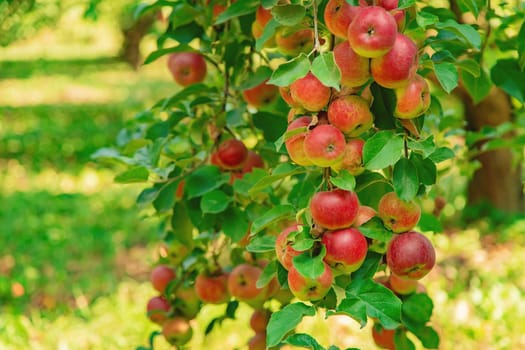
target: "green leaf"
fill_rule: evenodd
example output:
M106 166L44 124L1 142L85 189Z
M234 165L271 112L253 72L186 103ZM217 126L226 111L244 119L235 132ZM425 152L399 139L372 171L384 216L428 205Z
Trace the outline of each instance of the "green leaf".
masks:
M420 151L423 155L424 157L428 157L433 152L436 150L436 146L434 141L434 137L435 136L431 135L430 136L423 140L419 140L415 141L411 140L408 141L408 146L411 151Z
M322 275L325 270L326 266L323 259L326 254L326 249L323 245L323 248L320 254L312 258L312 254L309 250L297 256L293 257L293 265L302 276L313 280L317 278Z
M147 188L142 191L137 198L136 202L139 207L143 208L147 205L153 202L157 197L159 193L159 188L155 187L151 187L153 188Z
M269 9L274 6L278 4L279 1L277 0L262 0L261 3L261 4L265 9Z
M232 207L227 210L221 215L222 229L225 234L232 239L233 242L237 242L239 241L248 234L250 227L249 222L247 216L245 212L236 207Z
M189 247L192 247L194 243L193 240L193 226L191 221L189 217L187 208L184 202L179 201L174 204L171 221L171 225L173 233L177 240L183 243Z
M402 317L403 323L408 324L424 324L430 321L432 315L433 309L433 302L426 293L414 293L404 300L402 307Z
M259 278L256 283L256 287L260 289L264 288L265 286L269 284L272 279L276 277L277 273L277 260L273 260L267 264L260 275Z
M255 234L262 230L268 226L278 221L286 218L290 218L294 216L295 212L294 208L290 205L279 205L274 207L264 214L253 221L251 230L252 234Z
M238 88L238 90L243 90L250 89L262 83L266 80L270 78L271 74L273 73L270 67L266 66L259 66L256 71L255 73L250 74L246 80L244 80Z
M377 172L372 172L366 171L356 178L356 190L355 190L358 195L361 205L364 205L376 208L380 199L385 193L393 191L393 187L390 183L384 176Z
M220 171L218 167L214 166L203 166L192 173L188 175L186 180L185 189L187 196L189 199L201 196L218 188L225 183L229 182L229 174L224 174Z
M294 329L301 321L304 316L315 316L315 309L313 306L309 306L303 303L294 303L286 306L279 311L273 313L267 326L267 346L272 347L278 345L286 334Z
M437 176L437 169L435 163L429 158L424 158L420 155L416 153L411 153L410 160L415 167L417 171L417 175L419 182L425 185L429 186L435 184Z
M268 84L272 84L278 86L288 86L295 81L307 75L310 70L310 62L307 56L303 52L300 55L281 65L274 71L271 78L268 82Z
M424 11L417 11L416 16L416 20L419 27L426 28L427 26L434 25L435 23L439 22L439 17L431 13Z
M434 232L436 233L443 232L443 228L441 223L440 220L433 215L432 214L423 212L418 223L418 226L421 231L426 232Z
M479 15L479 9L478 4L476 0L458 0L458 4L462 7L466 8L469 11L477 18Z
M162 213L172 209L175 202L175 195L180 181L176 181L162 186L157 196L153 202L153 205L157 212Z
M311 68L312 74L318 78L324 86L332 87L339 90L339 83L341 79L341 73L339 68L335 62L334 55L332 51L322 53L313 60Z
M407 8L412 6L415 5L416 1L417 0L399 0L398 4L398 8L401 9Z
M418 191L419 185L419 180L417 170L415 166L411 160L406 158L402 158L394 165L393 176L393 182L395 191L398 196L405 201L409 201L413 199L416 195Z
M284 115L275 114L266 112L259 112L251 116L254 124L257 128L263 131L264 138L266 141L273 142L275 141L285 132L288 125L287 120Z
M525 22L523 22L517 37L517 42L518 60L521 71L525 70Z
M194 22L196 17L200 15L200 11L196 8L193 7L187 3L183 2L177 2L171 4L172 10L171 14L169 16L169 20L172 24L174 30L181 26Z
M395 349L406 350L416 350L415 346L412 341L408 338L406 332L399 329L395 331L394 338Z
M404 145L403 144L403 139L392 131L387 130L378 132L367 140L363 148L363 160L366 169L373 170L379 170L395 164L401 157Z
M454 64L447 62L440 63L434 63L434 69L435 73L438 80L443 89L449 94L456 86L457 88L459 78L457 70Z
M464 59L456 63L457 68L458 68L463 72L467 72L469 73L476 78L480 76L481 70L480 66L478 62L472 59Z
M265 43L273 37L276 31L276 30L280 25L276 20L272 18L266 25L263 30L261 37L259 37L256 41L256 49L257 51L261 51L264 47Z
M372 279L376 273L381 262L383 257L384 256L375 252L368 251L365 259L363 263L359 269L352 273L352 280L358 279L356 280L367 279Z
M214 190L207 193L202 197L200 204L201 209L203 213L214 213L214 214L223 212L228 207L232 200L233 199L221 190Z
M426 325L415 328L409 328L410 332L412 332L421 342L424 347L430 349L438 349L440 342L439 334L431 327Z
M219 15L215 23L216 24L220 24L225 22L231 19L241 16L255 12L260 3L260 0L239 0L234 2L223 12Z
M401 317L401 308L402 304L399 298L395 296L393 292L384 286L369 279L360 280L354 278L346 290L346 298L342 300L337 309L338 312L347 314L356 320L363 328L367 322L367 316L377 318L386 329L395 329L400 325Z
M303 333L297 333L285 338L287 339L283 342L285 343L294 346L296 346L313 350L325 350L311 335Z
M392 232L386 229L381 220L377 217L375 217L370 220L364 224L357 229L366 237L377 240L383 242L388 242L392 237Z
M280 5L272 7L271 12L274 19L280 24L284 26L293 26L298 24L302 21L306 14L306 9L303 5L289 4L284 5Z
M276 237L269 235L255 235L250 241L250 242L246 248L247 251L254 253L258 253L275 252L275 245Z
M456 20L448 19L446 21L437 23L436 26L438 29L445 30L452 32L462 39L470 46L477 49L481 49L481 37L479 33L474 29L474 27L468 24L460 24L455 21Z
M370 89L374 97L371 108L370 108L374 116L374 124L377 128L382 129L395 129L395 118L393 118L393 114L396 106L396 97L394 91L380 86L375 82L370 85Z
M521 103L525 103L525 71L521 70L517 60L513 59L501 59L491 68L491 78L495 85L501 88L510 95L518 99Z
M451 159L455 157L455 154L450 148L446 147L440 147L434 151L429 157L436 164L446 160Z
M336 177L332 176L330 179L331 183L337 187L348 191L354 191L356 183L355 177L352 175L346 170L343 170L338 173Z
M188 45L182 44L175 47L166 48L157 50L150 53L144 61L144 65L154 62L154 61L163 56L168 54L182 52L199 52L193 48Z
M250 195L253 195L259 192L266 190L275 182L283 179L289 176L306 172L304 168L297 167L289 163L282 163L276 167L272 174L263 178L255 184L249 192Z
M149 176L149 172L147 168L143 166L138 166L125 171L115 176L114 181L118 183L129 183L146 182Z
M472 98L475 104L481 102L489 94L493 84L490 78L487 73L483 70L480 71L480 76L477 78L467 71L462 71L461 74L463 85L469 94Z

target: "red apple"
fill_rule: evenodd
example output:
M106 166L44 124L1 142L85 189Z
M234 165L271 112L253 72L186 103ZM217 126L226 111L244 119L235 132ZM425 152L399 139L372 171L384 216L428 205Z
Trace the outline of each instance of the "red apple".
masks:
M170 344L175 345L182 345L188 342L192 337L193 331L189 323L186 319L179 317L175 317L165 321L162 328L162 333L165 338Z
M359 14L351 23L348 28L347 36L351 46L355 52L364 57L378 57L383 55L389 51L394 44L397 32L397 24L393 16L386 10L382 7L378 6L368 6L360 9Z
M353 192L340 189L336 189L331 191L325 191L317 192L312 198L310 204L310 209L312 217L316 224L330 230L335 230L350 227L353 223L357 215L359 206L359 201L357 195Z
M228 274L222 273L214 275L209 275L204 273L200 273L197 277L195 281L195 291L200 300L205 303L212 304L221 304L229 301L230 297L227 286Z
M303 301L314 301L322 299L329 291L334 279L332 271L328 265L323 261L324 268L323 272L317 279L311 279L303 276L299 272L293 265L288 272L288 282L290 290L294 296Z
M241 301L249 303L254 303L263 302L266 296L267 288L257 288L256 283L262 273L262 269L260 267L247 264L239 264L232 270L228 279L228 289L231 295Z
M300 107L298 103L292 98L290 91L290 87L279 87L279 91L281 96L286 103L290 106L294 108Z
M293 232L298 230L298 226L299 225L295 224L290 226L285 229L277 236L275 244L275 248L276 256L278 260L285 269L289 270L292 265L292 258L302 253L292 248L292 241L288 240L288 236Z
M168 318L168 314L170 310L170 305L168 301L162 296L157 296L150 299L147 304L147 316L151 321L160 325Z
M352 49L348 41L342 41L334 47L333 52L335 61L341 72L341 85L344 87L354 88L364 85L370 78L370 59L359 55Z
M390 289L396 293L402 295L406 295L416 292L419 282L417 280L404 278L398 276L394 274L391 274L389 279L390 285Z
M401 119L410 119L415 118L426 112L430 105L430 97L429 86L426 80L417 73L408 83L407 85L401 88L395 89L396 101L396 106L394 112L394 116Z
M217 149L217 157L219 162L224 169L236 170L234 169L242 169L246 160L248 156L248 150L242 141L235 139L229 139L220 143Z
M288 153L292 161L299 165L306 166L313 165L312 161L306 156L304 149L304 141L307 134L306 129L305 131L293 136L289 138L285 141L285 145ZM313 118L307 116L303 116L296 119L291 122L288 126L287 131L290 131L299 128L303 128L309 126Z
M325 23L329 31L336 36L340 38L346 39L348 27L352 21L357 15L360 8L357 6L353 6L344 0L329 0L326 5L324 12L324 17Z
M327 105L330 99L331 93L331 89L323 85L320 80L310 72L305 76L297 80L290 85L290 93L294 101L306 110L316 112L314 111L319 111Z
M252 88L247 89L242 92L244 100L250 105L256 108L260 108L270 104L276 99L279 93L279 90L277 86L269 84L265 84L267 80Z
M429 239L420 233L414 231L410 231L397 235L389 242L386 255L387 261L387 265L390 269L392 273L402 278L413 279L418 280L425 276L433 267L435 263L435 251Z
M368 206L359 206L358 213L352 225L354 227L358 227L364 224L373 218L377 213L374 209Z
M340 230L325 232L322 237L322 242L326 248L326 256L324 257L324 261L337 272L348 274L357 270L362 264L366 256L368 248L367 240L360 231L355 228L347 228Z
M381 198L378 205L378 217L382 220L385 227L395 233L399 233L411 230L419 221L421 214L421 208L413 201L408 202L399 198L395 192L389 192L384 195Z
M376 58L372 58L370 67L372 76L377 83L383 87L393 89L406 86L416 73L417 67L417 46L410 38L398 32L392 49L382 56Z
M336 99L328 106L328 118L331 124L342 131L346 135L352 137L356 137L369 130L372 126L374 118L367 101L361 97L356 95L346 95Z
M255 20L259 22L264 28L268 22L272 19L272 15L270 10L263 8L265 7L259 6L255 14Z
M256 332L256 333L248 342L248 350L265 350L267 349L266 344L266 332Z
M202 82L206 76L207 71L205 59L199 53L191 52L181 52L179 53L174 53L169 55L168 60L168 67L175 81L182 86L187 86L196 83Z
M331 167L337 171L344 170L348 171L352 175L356 176L363 173L365 169L363 165L363 154L364 140L357 138L347 140L345 148L345 153L341 163L337 163L335 166Z
M249 149L247 159L242 169L242 173L244 174L252 172L254 168L264 168L264 161L262 157L258 154L255 152Z
M337 128L331 125L326 124L324 125L318 125L307 133L304 139L304 153L314 165L321 167L328 167L333 166L342 160L345 152L345 138L342 132Z
M314 40L314 32L310 28L306 29L300 29L296 31L292 32L285 29L276 31L275 38L276 45L279 51L284 54L290 56L297 56L301 53L306 53L310 52L313 48Z
M271 313L268 310L264 309L258 309L253 312L250 318L250 327L257 333L259 333L266 332L266 328L270 318Z
M396 350L394 340L395 330L389 330L384 328L379 324L374 324L372 331L372 336L375 343L378 347L385 349L392 350Z
M154 289L161 293L165 292L166 288L176 277L175 271L167 265L157 265L151 272L150 276L150 280L152 284Z

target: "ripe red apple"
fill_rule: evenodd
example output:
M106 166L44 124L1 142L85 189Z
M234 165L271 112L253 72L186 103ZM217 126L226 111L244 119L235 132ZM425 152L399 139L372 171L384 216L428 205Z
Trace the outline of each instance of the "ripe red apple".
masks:
M201 54L193 52L180 52L171 54L168 57L168 67L174 79L179 85L186 86L193 84L202 82L206 76L207 70L205 60Z
M286 103L293 108L296 108L301 106L292 98L290 91L290 87L279 87L279 91L281 96Z
M352 49L348 41L342 41L334 47L333 52L335 61L341 72L341 86L352 88L364 85L370 79L370 59L359 55ZM345 0L339 0L341 1L346 3Z
M266 332L256 332L256 333L248 342L248 350L265 350L267 349L266 344Z
M352 225L354 227L358 227L364 224L373 218L377 213L374 209L368 206L359 206L358 213Z
M165 338L170 344L175 345L182 345L188 342L192 337L193 331L189 323L186 319L179 317L175 317L165 321L162 328L162 333Z
M401 119L410 119L418 117L428 109L430 105L430 97L429 86L426 80L417 73L408 83L406 86L396 89L395 88L396 102L396 106L394 112L394 116Z
M289 270L292 265L292 258L302 253L292 248L292 242L288 238L289 234L293 232L298 230L298 226L299 225L295 224L290 226L285 229L277 236L275 244L275 248L276 256L278 260L285 269Z
M266 332L266 328L270 318L271 313L268 310L264 309L256 309L252 314L250 318L250 327L257 333L259 333Z
M147 304L147 316L151 321L160 325L168 318L168 314L170 310L170 305L168 301L162 296L155 296L150 299Z
M329 0L326 5L324 12L324 17L325 23L329 31L336 36L340 38L346 39L348 27L352 21L357 15L359 8L358 6L353 6L348 3L344 0Z
M271 20L272 16L271 11L261 6L259 6L256 11L255 16L255 20L259 22L263 27Z
M347 36L351 46L355 52L364 57L378 57L383 55L389 51L394 44L397 32L397 24L393 16L386 10L382 7L378 6L368 6L360 9L359 14L351 23L348 28Z
M368 102L360 96L354 95L346 95L336 99L328 106L328 118L331 124L342 131L346 135L353 137L357 137L371 128L373 123L374 117L370 110Z
M209 275L204 273L200 273L197 277L195 281L195 291L200 300L205 303L212 304L221 304L226 302L230 300L230 295L227 286L228 274L222 273L214 275Z
M332 167L334 169L337 171L344 170L348 171L352 175L356 176L363 173L365 169L363 165L363 154L364 140L357 138L352 139L348 139L346 143L344 156L341 162Z
M395 192L389 192L384 195L381 198L378 205L378 217L382 220L385 227L395 233L399 233L411 230L419 221L421 214L421 208L413 201L408 202L399 198Z
M232 170L237 169L241 169L247 159L248 155L248 150L242 141L235 139L229 139L220 143L217 149L217 159L224 169L228 169Z
M288 153L292 161L299 165L306 166L313 165L312 161L306 156L304 149L304 141L307 134L307 130L301 133L291 137L285 141L285 145ZM290 131L299 128L308 127L312 121L312 117L304 116L296 119L291 122L288 126L286 131Z
M398 32L403 32L406 26L406 13L404 9L394 9L389 11L391 13L395 20L397 25Z
M307 75L297 80L290 85L290 93L294 101L306 110L316 112L314 111L319 111L327 105L330 99L331 93L331 89L323 85L319 79L310 72Z
M313 301L322 299L329 291L334 279L332 271L328 265L323 261L324 271L318 278L312 279L302 276L294 266L291 267L288 273L288 282L290 290L294 296L303 301Z
M371 59L371 73L375 81L380 85L386 88L394 89L406 86L416 73L417 67L417 46L410 38L398 32L393 47L387 53L382 56Z
M367 240L360 231L355 228L348 228L340 230L325 232L322 237L322 242L326 248L326 254L324 260L331 268L340 273L344 273L348 274L357 270L362 264L366 256L368 248Z
M387 265L390 269L392 273L402 278L413 279L418 280L425 276L433 267L435 263L435 251L429 239L420 233L414 231L410 231L397 235L389 242L386 255L387 261Z
M395 330L389 330L384 328L379 324L374 324L372 331L372 336L375 343L378 347L385 349L392 350L396 350L394 340Z
M292 32L286 29L282 30L278 30L275 35L275 42L277 47L280 52L286 55L291 56L297 56L301 53L306 53L310 52L313 48L314 40L314 32L309 28L307 29L300 29L296 31Z
M406 295L416 292L419 283L417 280L404 278L398 276L392 273L389 279L390 285L390 289L396 293L402 295Z
M357 195L353 192L340 189L336 189L331 191L325 191L317 192L312 198L310 204L310 209L312 217L316 224L330 230L335 230L350 227L353 223L357 215L359 207L359 201Z
M161 293L165 292L166 288L176 277L175 273L173 269L166 265L157 265L151 272L150 276L150 280L152 284L154 289Z
M252 88L244 90L242 93L244 100L250 105L256 108L260 108L270 104L275 101L279 93L279 90L277 86L265 83L267 80Z
M304 153L314 165L321 167L328 167L333 166L342 160L345 152L345 138L342 132L337 128L332 125L326 124L324 125L318 125L307 133L304 139Z
M267 288L257 288L256 283L259 278L262 271L260 267L243 263L236 266L231 272L228 281L228 289L231 295L241 301L249 303L256 303L264 301L267 293Z

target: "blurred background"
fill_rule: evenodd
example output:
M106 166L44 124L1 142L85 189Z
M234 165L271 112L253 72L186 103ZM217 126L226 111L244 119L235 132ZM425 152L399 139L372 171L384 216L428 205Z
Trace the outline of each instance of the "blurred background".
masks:
M113 179L118 170L92 161L90 156L98 149L116 144L120 130L134 115L177 89L162 59L148 66L141 66L141 56L155 49L155 39L166 25L161 16L152 14L134 22L133 15L138 1L69 0L13 1L0 0L0 349L133 349L148 342L148 337L155 327L146 317L145 304L154 291L147 281L151 264L157 259L156 220L144 216L134 203L141 186L113 184ZM444 233L432 237L438 252L438 265L424 282L435 303L433 322L441 334L443 349L525 349L525 217L523 213L523 144L512 141L524 135L525 115L515 101L495 90L488 105L474 106L460 90L444 101L445 119L428 123L437 138L448 138L457 152L457 158L441 169L433 199L422 205L428 213L437 206ZM246 322L250 313L242 308L237 321L227 321L206 339L201 336L207 322L221 309L209 308L199 316L193 349L241 349L251 335ZM304 322L300 327L313 332L325 344L373 349L368 330L360 331L357 324L347 318L330 318L327 324L319 317ZM476 150L477 142L487 140L507 140L488 152ZM156 348L167 349L167 344L159 343ZM499 105L502 100L510 101L507 107Z

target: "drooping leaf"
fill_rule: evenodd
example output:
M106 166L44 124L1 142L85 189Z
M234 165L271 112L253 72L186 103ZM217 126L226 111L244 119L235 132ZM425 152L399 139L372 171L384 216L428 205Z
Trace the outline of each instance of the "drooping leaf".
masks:
M379 254L375 252L368 251L365 259L363 263L359 269L352 273L352 279L372 279L376 273L379 265L382 259L383 255Z
M284 26L293 26L298 24L302 21L306 14L306 9L303 5L289 4L285 4L283 5L279 5L272 7L271 12L274 19L280 24Z
M378 203L380 199L385 193L394 191L391 184L384 176L377 172L372 172L366 171L356 178L356 188L355 190L358 195L361 205L364 205L376 208Z
M267 346L272 347L278 345L287 333L295 328L300 323L304 316L315 316L315 310L313 306L309 306L303 303L294 303L286 306L282 309L272 314L267 327Z
M334 56L332 51L322 53L313 60L311 68L312 74L318 78L324 86L332 87L339 90L339 83L341 79L341 73L339 68L335 62Z
M480 76L478 77L473 76L470 72L466 71L462 71L461 76L463 85L469 94L472 98L475 104L480 102L488 95L493 84L488 74L483 70L480 71Z
M228 196L224 191L218 190L214 190L205 194L204 194L201 200L200 206L203 213L212 213L214 214L222 212L227 209L233 197Z
M261 51L268 40L270 40L274 35L276 31L276 30L280 25L276 20L272 18L265 26L263 30L262 34L256 41L256 49L257 51Z
M363 160L366 169L373 170L379 170L395 164L401 157L403 149L403 139L392 131L388 130L378 132L367 140L363 148Z
M290 205L277 205L261 216L254 220L251 229L252 234L255 234L262 230L268 226L280 220L292 217L296 214L294 208Z
M146 182L149 176L149 172L147 168L143 166L137 166L123 172L115 176L114 181L118 183L129 183Z
M410 159L406 158L402 158L394 165L393 176L393 182L395 191L398 196L405 201L409 201L413 199L416 195L418 191L419 185L419 180L417 170L414 164Z
M430 213L423 212L418 223L418 227L419 227L421 231L426 232L437 232L435 233L443 232L443 227L439 219L435 216Z
M452 32L462 39L473 48L480 49L481 45L481 37L479 33L474 29L474 27L468 24L460 24L454 20L450 19L445 20L447 21L440 22L435 25L439 29L446 30Z
M434 70L437 78L440 84L445 91L449 94L458 84L459 78L457 70L454 64L447 62L438 63L434 64Z
M218 16L215 24L220 24L225 22L231 19L251 13L255 12L260 3L260 0L237 0L227 7L227 9Z
M176 181L170 183L166 185L161 186L158 195L153 202L154 207L158 213L162 213L171 210L175 202L175 195L180 182L181 181Z
M249 233L250 226L247 217L246 213L240 209L236 207L229 208L221 214L222 229L227 236L231 238L233 242L238 242Z
M255 235L250 241L250 242L246 248L248 252L257 253L263 253L275 251L275 245L276 237L269 235Z
M187 207L183 201L179 201L174 204L173 211L171 221L171 225L173 234L177 240L183 243L188 247L192 247L194 243L193 240L193 225L189 217Z
M307 75L310 70L310 62L307 56L302 53L300 55L285 63L280 65L274 72L271 78L267 83L279 86L288 86L295 81Z
M352 191L355 189L356 181L354 176L350 174L347 170L342 170L336 175L338 176L332 176L330 179L331 183L337 187L348 191Z
M203 166L187 176L185 187L185 190L188 198L192 198L201 196L218 188L225 183L229 182L229 175L221 173L218 167L214 166Z
M521 103L525 103L525 71L521 70L517 60L513 59L501 59L491 68L491 78L495 85L501 88L510 95L518 99Z
M437 169L435 163L429 158L424 158L419 154L413 152L410 157L410 160L415 167L417 171L417 175L419 182L425 185L429 186L435 184L437 176Z
M309 279L315 279L322 275L325 270L326 266L323 259L326 254L326 250L323 246L322 252L316 256L312 256L312 252L307 251L293 258L293 265L301 275Z
M455 154L450 148L446 147L440 147L434 151L429 157L434 163L438 163L455 157Z
M377 240L383 242L388 242L392 237L392 232L386 229L381 220L377 217L375 217L370 220L364 224L357 229L366 237Z
M262 288L269 284L272 279L276 277L277 273L277 260L273 260L270 262L265 266L256 283L256 287L258 288Z

